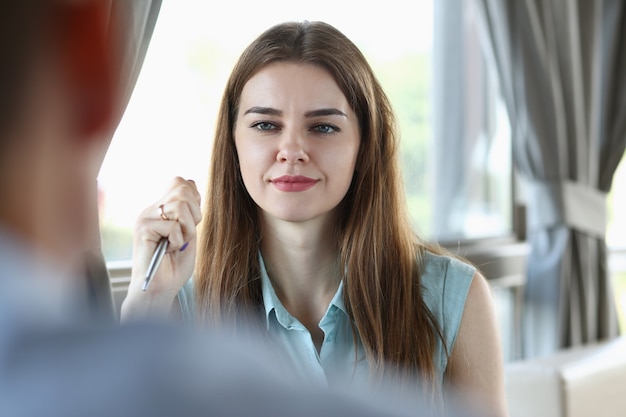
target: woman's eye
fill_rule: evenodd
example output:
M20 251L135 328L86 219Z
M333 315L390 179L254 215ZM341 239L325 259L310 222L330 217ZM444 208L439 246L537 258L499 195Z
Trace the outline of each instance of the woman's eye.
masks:
M263 131L276 129L276 125L270 122L262 121L253 124L251 127Z
M319 125L317 125L313 127L313 129L320 133L329 134L334 133L339 131L339 129L331 125L323 124Z

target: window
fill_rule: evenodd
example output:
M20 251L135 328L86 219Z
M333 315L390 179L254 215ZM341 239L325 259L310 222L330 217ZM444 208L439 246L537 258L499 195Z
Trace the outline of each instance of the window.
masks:
M434 3L433 88L433 132L430 149L432 164L428 171L431 188L426 201L432 210L426 235L441 241L451 241L509 235L513 230L512 213L513 209L511 149L509 119L498 89L497 75L486 62L478 35L477 20L471 1L440 0Z
M607 244L609 248L609 272L612 276L621 333L626 335L626 226L626 217L622 214L626 212L626 195L623 190L626 190L626 157L623 157L614 177L611 191L608 198L609 214L609 220L607 230Z
M226 2L218 9L204 0L181 0L174 2L164 2L144 65L129 105L110 147L98 179L101 199L101 222L105 257L109 262L129 260L132 255L132 227L141 210L159 198L175 175L195 179L202 193L206 185L214 122L223 87L234 61L249 42L272 24L288 20L323 20L334 25L354 41L366 55L393 103L400 124L402 139L401 146L408 203L416 229L425 237L439 240L472 238L506 234L511 230L511 171L506 117L491 77L487 72L477 40L468 1L463 2L465 7L428 0L411 4L401 0L362 4L355 10L354 4L325 0L309 3L269 0L263 4L263 10L251 10L257 5Z

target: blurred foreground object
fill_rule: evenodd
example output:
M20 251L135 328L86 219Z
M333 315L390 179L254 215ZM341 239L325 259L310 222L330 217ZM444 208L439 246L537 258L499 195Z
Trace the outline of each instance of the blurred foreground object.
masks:
M119 74L120 50L130 40L122 36L113 41L109 30L124 31L127 27L111 23L116 4L139 10L158 10L158 1L56 0L1 1L0 6L0 107L0 311L0 415L13 417L132 416L243 416L406 416L415 414L415 407L409 410L377 396L360 393L333 393L294 383L261 339L232 338L216 329L209 333L191 333L190 329L153 322L131 323L121 327L96 311L95 315L85 298L84 253L94 241L96 175L126 98L124 85ZM137 74L138 68L134 67L123 74Z

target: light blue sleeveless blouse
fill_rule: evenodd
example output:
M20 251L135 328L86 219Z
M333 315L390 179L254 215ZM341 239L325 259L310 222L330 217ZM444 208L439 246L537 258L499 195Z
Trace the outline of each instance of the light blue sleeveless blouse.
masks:
M263 296L268 331L275 342L284 349L284 357L290 359L297 373L308 380L331 386L337 384L367 384L369 370L361 340L355 346L350 322L343 299L343 281L340 285L325 314L319 324L325 335L321 348L318 352L313 343L309 331L285 309L276 295L266 271L262 258L261 265ZM475 268L454 258L426 253L422 282L425 302L440 326L449 350L453 349L463 313L466 297L475 272ZM191 278L178 294L183 320L193 321L195 312L195 304L193 292L193 283ZM434 359L438 377L442 385L447 360L443 345L439 341Z

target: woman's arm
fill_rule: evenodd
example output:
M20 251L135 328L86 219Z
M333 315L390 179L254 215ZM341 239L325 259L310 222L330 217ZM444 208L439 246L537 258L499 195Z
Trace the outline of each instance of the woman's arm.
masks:
M480 273L476 272L471 283L456 341L453 347L446 372L447 379L455 393L459 394L464 400L488 412L495 417L503 417L508 415L504 391L504 379L503 358L500 338L491 291L488 282Z

